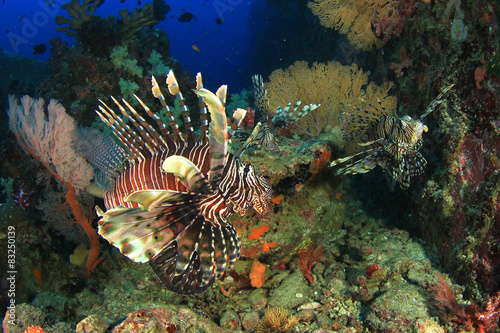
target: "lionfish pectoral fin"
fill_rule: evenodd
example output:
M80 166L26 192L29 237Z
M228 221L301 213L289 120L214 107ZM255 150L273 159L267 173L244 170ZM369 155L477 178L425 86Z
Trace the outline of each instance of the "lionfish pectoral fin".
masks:
M186 187L189 191L193 192L204 193L208 193L210 190L204 176L196 165L188 159L182 156L174 155L169 157L163 162L162 167L163 171L167 173L173 173Z
M222 234L224 235L224 239L226 250L228 269L231 269L234 265L236 261L240 256L241 243L240 239L232 225L228 224L222 229Z
M120 252L135 262L143 263L148 261L174 239L175 235L175 230L166 226L165 221L158 218L163 212L164 208L162 207L148 211L138 208L128 208L120 206L101 214L101 219L99 222L98 233L116 247L120 250Z
M147 211L150 211L157 208L158 206L170 204L175 203L184 198L185 194L176 191L164 190L140 190L134 192L130 194L124 198L124 202L134 202L139 204L140 208Z
M186 229L180 234L172 245L166 247L148 262L167 288L178 293L188 294L202 292L214 283L215 279L221 277L226 269L228 261L232 265L239 254L239 239L235 232L225 230L230 224L222 228L205 220L202 216L198 215Z
M215 276L216 268L214 261L214 255L215 251L214 246L214 236L212 230L213 229L211 223L205 223L202 231L201 232L198 249L202 273L200 287L210 284L211 281L215 280Z
M192 261L195 254L197 255L199 242L201 237L205 222L202 216L198 215L194 220L192 220L179 236L176 238L177 246L177 252L175 268L175 275L180 275L186 272Z
M382 142L383 140L384 142L385 138L381 138L379 139L366 142L362 142L358 143L358 145L364 147L362 146L367 146Z
M381 159L379 155L380 155L380 146L372 149L366 150L344 158L340 158L333 161L330 165L332 167L353 159L355 160L340 168L336 171L336 175L347 174L356 174L365 173L371 170L376 166L380 164Z

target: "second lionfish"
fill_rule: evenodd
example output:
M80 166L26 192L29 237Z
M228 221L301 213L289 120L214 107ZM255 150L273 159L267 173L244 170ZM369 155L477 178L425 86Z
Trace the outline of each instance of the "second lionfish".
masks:
M356 112L346 114L344 120L346 124L343 129L344 137L361 140L359 145L370 148L353 155L333 161L330 166L342 165L335 174L353 174L366 173L378 165L390 173L393 179L398 182L403 189L407 189L410 184L410 177L422 174L427 163L424 157L420 154L419 150L422 145L422 134L428 130L422 120L440 104L443 96L453 85L445 87L441 93L429 106L424 114L418 119L414 119L407 115L401 118L390 115L379 100L380 109L363 100L367 107L363 109L352 106Z
M254 75L252 78L254 90L254 96L256 109L254 117L255 126L246 143L241 147L240 151L250 146L257 145L263 150L273 153L279 152L277 131L297 121L312 111L318 108L321 104L307 104L301 108L302 101L297 101L292 109L292 102L287 104L284 108L278 107L275 113L272 116L269 107L269 102L266 89L261 75ZM237 134L246 138L245 134L238 132Z
M136 96L144 111L153 122L149 123L127 101L119 102L113 98L122 115L129 120L129 125L102 101L97 112L103 121L111 128L123 147L112 145L92 161L106 175L104 193L106 212L100 210L99 233L126 256L137 262L148 262L165 286L170 290L184 294L203 292L230 267L240 255L240 239L227 218L236 212L243 214L252 207L260 214L267 209L267 201L271 194L270 184L250 166L238 161L233 155L228 153L228 140L245 115L242 109L235 111L233 125L228 129L224 105L226 94L226 85L219 88L216 95L202 87L201 74L197 75L197 93L199 99L201 124L199 135L195 136L187 108L172 70L167 77L168 91L176 97L182 109L185 133L181 133L156 80L152 77L152 92L161 103L169 121L169 127ZM209 126L205 104L212 119Z

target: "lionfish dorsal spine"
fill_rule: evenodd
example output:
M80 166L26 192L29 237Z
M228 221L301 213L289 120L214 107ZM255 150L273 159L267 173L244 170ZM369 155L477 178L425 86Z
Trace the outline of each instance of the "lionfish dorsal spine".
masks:
M226 164L227 152L228 130L225 109L219 97L204 88L195 91L196 94L203 97L211 116L211 120L209 128L210 163L209 180L212 188L216 189L225 165Z
M427 116L429 114L440 104L444 101L442 98L455 84L451 84L451 85L446 86L437 97L433 100L424 113L419 119L420 120L421 120Z
M147 123L149 128L153 129L153 137L157 140L157 144L161 147L168 147L173 149L173 143L172 138L169 132L164 123L159 116L152 112L148 106L138 97L134 93L134 96L141 105L146 112L149 117L154 120L159 129L159 133L151 126Z
M173 135L173 140L176 145L177 146L184 143L184 139L175 120L174 116L172 114L168 105L167 104L159 86L156 80L153 75L152 80L152 91L154 96L159 99L162 106L168 119L170 127L172 131Z
M100 101L103 106L99 105L98 107L100 111L96 110L96 112L104 123L112 129L114 134L123 146L128 148L128 160L134 161L142 156L142 154L138 147L135 144L136 141L132 133L130 133L130 128L125 124L121 118L116 115L114 111L101 100Z
M126 100L122 99L122 101L128 109L130 113L126 111L125 107L122 106L117 100L113 99L118 106L124 116L130 120L130 126L126 125L126 129L131 132L137 144L142 145L153 155L157 153L155 147L158 144L155 139L156 134L148 132L153 129L137 112ZM148 131L148 127L150 128Z
M230 139L239 127L244 118L245 118L247 111L243 109L239 108L233 112L231 125L228 130L228 139Z
M252 76L253 87L254 89L254 96L256 108L257 108L255 116L257 121L264 121L264 118L268 115L269 107L269 101L267 97L267 90L265 89L263 79L261 75L257 74Z
M208 135L208 122L206 105L205 104L204 99L202 96L198 95L199 110L200 116L200 122L201 124L200 129L200 133L198 137L198 142L200 143L204 143L206 139L207 141ZM203 82L201 73L197 73L196 80L196 89L199 90L203 88Z
M153 155L158 153L157 148L160 143L157 139L158 135L152 126L141 116L136 111L126 100L122 99L122 101L127 107L134 117L130 116L129 117L132 125L136 128L139 135L142 139L146 148ZM135 97L140 100L137 96Z
M216 95L219 99L223 107L225 107L226 103L227 87L227 85L220 86L216 93Z
M174 96L175 96L182 111L182 115L188 144L195 144L195 138L194 131L189 114L189 112L182 94L180 90L179 85L172 70L170 70L167 77L166 81L168 88L169 92Z

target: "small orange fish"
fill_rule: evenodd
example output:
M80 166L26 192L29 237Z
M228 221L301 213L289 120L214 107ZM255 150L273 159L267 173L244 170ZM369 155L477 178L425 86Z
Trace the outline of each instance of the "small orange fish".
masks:
M193 45L192 46L193 50L195 50L197 52L201 52L199 48L197 47L199 46Z

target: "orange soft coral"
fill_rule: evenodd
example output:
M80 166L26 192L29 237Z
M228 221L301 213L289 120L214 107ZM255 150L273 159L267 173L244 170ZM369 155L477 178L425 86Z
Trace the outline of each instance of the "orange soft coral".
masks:
M266 225L262 225L261 227L257 228L252 228L250 229L251 233L248 238L250 239L248 240L255 240L260 238L265 232L269 230L269 227Z
M259 260L255 260L253 263L250 274L251 285L256 288L261 288L264 283L266 279L265 272L266 266L258 261Z
M42 333L44 332L42 328L38 326L31 326L27 328L23 333Z

